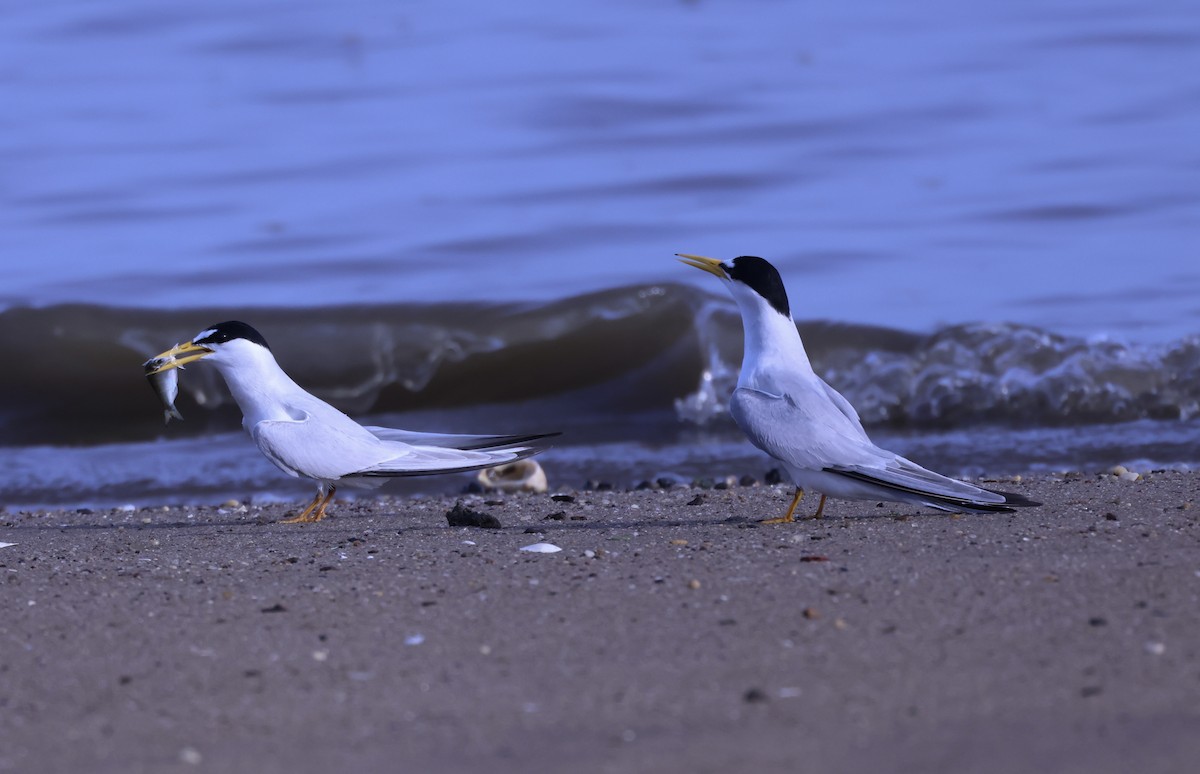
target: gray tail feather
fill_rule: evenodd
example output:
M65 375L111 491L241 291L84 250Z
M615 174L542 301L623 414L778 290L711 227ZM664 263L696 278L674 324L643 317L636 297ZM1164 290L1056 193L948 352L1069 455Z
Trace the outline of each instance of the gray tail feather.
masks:
M365 428L381 439L411 444L469 451L487 450L526 445L532 442L561 435L559 432L506 435L492 435L458 434L411 431L384 427L369 426Z
M1019 494L1004 491L981 488L985 491L1004 497L1006 502L1000 503L981 502L965 498L933 494L919 489L898 484L880 479L858 471L832 468L824 468L825 472L833 473L881 487L914 496L931 505L953 511L986 513L1013 512L1015 507L1040 506L1040 502L1033 501Z

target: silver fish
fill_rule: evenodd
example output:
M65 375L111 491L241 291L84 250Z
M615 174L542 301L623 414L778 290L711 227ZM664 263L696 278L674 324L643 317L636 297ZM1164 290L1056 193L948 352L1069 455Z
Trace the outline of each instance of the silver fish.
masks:
M164 424L168 424L172 417L182 420L183 416L174 405L175 400L178 394L178 367L165 370L158 370L169 359L165 358L152 358L143 364L147 378L162 404L164 409Z

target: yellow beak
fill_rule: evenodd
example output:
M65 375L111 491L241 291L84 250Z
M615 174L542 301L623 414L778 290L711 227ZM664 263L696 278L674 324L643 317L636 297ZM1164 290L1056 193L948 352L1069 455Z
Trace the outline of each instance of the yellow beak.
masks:
M163 372L174 368L178 368L212 354L214 350L189 342L185 342L148 360L145 364L148 368L147 375Z
M695 255L679 253L675 255L684 263L712 274L722 279L728 279L728 275L722 267L722 262L717 259Z

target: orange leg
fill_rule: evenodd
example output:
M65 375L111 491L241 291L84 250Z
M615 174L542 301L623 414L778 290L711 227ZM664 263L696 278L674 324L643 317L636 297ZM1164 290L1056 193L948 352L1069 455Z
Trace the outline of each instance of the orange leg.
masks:
M320 489L311 503L297 516L287 519L282 520L278 523L286 524L299 523L307 523L319 521L325 516L325 510L332 499L336 490L332 485L329 491L323 498Z
M794 497L784 517L763 520L759 523L768 524L773 524L790 523L794 522L794 512L803 496L804 492L802 488L797 487L795 491Z
M822 518L823 513L823 509L826 501L826 495L822 494L817 511L815 513L811 518L814 519L818 519Z
M336 490L336 486L330 485L329 493L328 493L311 520L314 522L319 521L325 517L327 507L332 503Z

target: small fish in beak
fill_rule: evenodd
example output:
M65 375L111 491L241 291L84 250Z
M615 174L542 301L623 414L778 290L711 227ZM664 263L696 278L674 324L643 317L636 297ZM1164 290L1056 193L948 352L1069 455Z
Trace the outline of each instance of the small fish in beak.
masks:
M148 360L143 364L147 378L163 406L164 412L164 424L169 424L171 418L184 419L174 403L179 391L178 384L178 367L161 370L163 366L175 358L156 357Z

